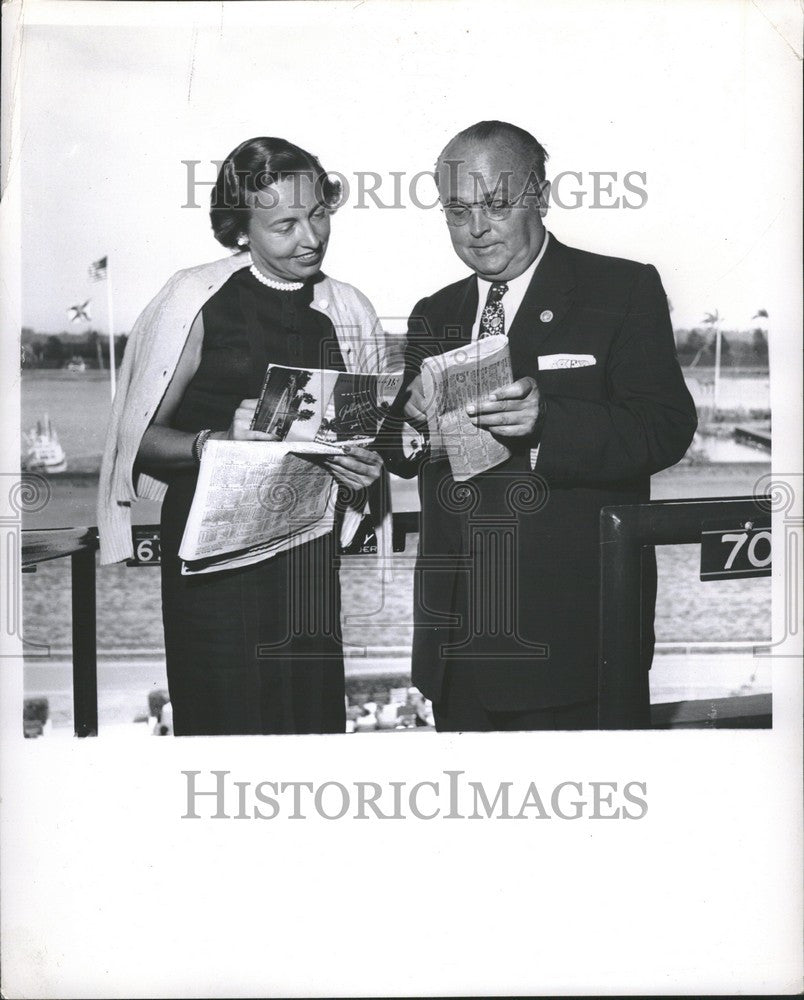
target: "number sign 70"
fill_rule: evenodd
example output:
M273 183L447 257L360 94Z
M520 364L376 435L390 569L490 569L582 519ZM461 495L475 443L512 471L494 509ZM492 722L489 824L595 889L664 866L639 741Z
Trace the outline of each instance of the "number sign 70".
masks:
M751 534L749 539L749 533L745 531L738 533L726 533L721 536L721 543L735 543L724 565L724 570L731 570L744 544L748 541L748 545L745 554L750 565L755 568L764 568L770 565L772 556L771 547L771 532L767 530L762 530ZM758 556L756 550L760 541L766 541L768 545L767 554L762 557Z
M771 572L772 551L770 526L766 523L758 525L749 523L735 529L731 527L706 527L701 534L700 580L714 580L731 578L769 576Z

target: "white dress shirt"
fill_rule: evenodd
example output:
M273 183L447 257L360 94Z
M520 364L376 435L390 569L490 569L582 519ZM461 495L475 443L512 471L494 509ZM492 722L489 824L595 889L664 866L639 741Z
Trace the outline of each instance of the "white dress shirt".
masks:
M505 321L504 330L507 335L523 300L531 280L545 253L549 239L549 232L545 231L545 236L540 250L536 258L523 273L515 278L506 280L508 288L501 301L504 311ZM486 280L477 275L478 295L478 307L472 331L472 342L476 341L478 337L482 315L492 282ZM539 450L538 446L530 451L530 465L534 469Z
M509 331L532 278L545 253L549 239L549 233L545 231L545 236L540 250L536 258L523 273L515 278L507 280L508 289L501 301L505 317L505 333ZM472 331L472 341L477 340L482 316L492 282L482 278L477 274L478 298L478 307Z

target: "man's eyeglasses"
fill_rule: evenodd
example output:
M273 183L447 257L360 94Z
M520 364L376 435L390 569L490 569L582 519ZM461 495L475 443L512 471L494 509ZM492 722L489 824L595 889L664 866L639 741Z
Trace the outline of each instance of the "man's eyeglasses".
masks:
M479 208L483 215L491 221L502 221L509 218L514 207L524 198L524 193L513 201L500 200L484 201L469 205L459 202L455 202L443 205L441 209L445 216L448 225L452 227L459 227L464 225L469 221L473 208Z

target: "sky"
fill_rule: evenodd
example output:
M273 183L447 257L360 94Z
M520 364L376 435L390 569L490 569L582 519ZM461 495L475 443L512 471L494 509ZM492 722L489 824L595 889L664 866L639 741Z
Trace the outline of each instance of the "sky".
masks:
M106 289L89 281L88 264L108 254L113 286L115 330L123 333L174 270L226 255L211 235L206 208L209 186L198 186L197 208L188 208L188 160L198 160L197 180L212 180L217 161L249 135L282 135L318 154L326 168L344 174L353 191L335 218L325 271L364 290L391 328L398 327L418 299L467 273L453 253L440 211L411 203L410 179L429 168L450 135L476 120L500 117L534 132L550 153L548 176L559 177L547 227L568 244L656 264L672 303L675 326L693 326L717 308L726 327L748 327L760 307L781 322L789 287L776 266L798 224L797 56L758 5L735 0L534 4L431 3L388 3L144 5L89 4L69 21L46 13L26 26L21 79L22 323L46 332L66 329L66 308L90 297L93 326L106 330ZM617 173L603 204L626 195L624 175L647 193L640 208L592 208L595 171ZM370 171L381 175L380 198L390 199L394 172L401 174L402 208L381 208L357 191L357 174ZM426 178L419 178L419 201L430 202L433 190Z

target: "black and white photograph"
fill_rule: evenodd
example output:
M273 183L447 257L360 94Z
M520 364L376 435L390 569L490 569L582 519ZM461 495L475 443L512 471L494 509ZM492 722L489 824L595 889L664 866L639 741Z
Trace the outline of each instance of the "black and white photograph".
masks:
M314 372L271 365L268 370L262 392L259 398L250 429L276 435L279 440L286 440L295 422L305 423L316 417L316 410L320 408L321 400L310 391L308 387ZM318 426L323 418L323 413L318 414ZM317 404L316 409L310 407Z
M3 997L799 994L802 984L802 609L801 6L793 0L503 0L332 0L265 3L12 1L2 13L2 215L3 543L1 936Z

